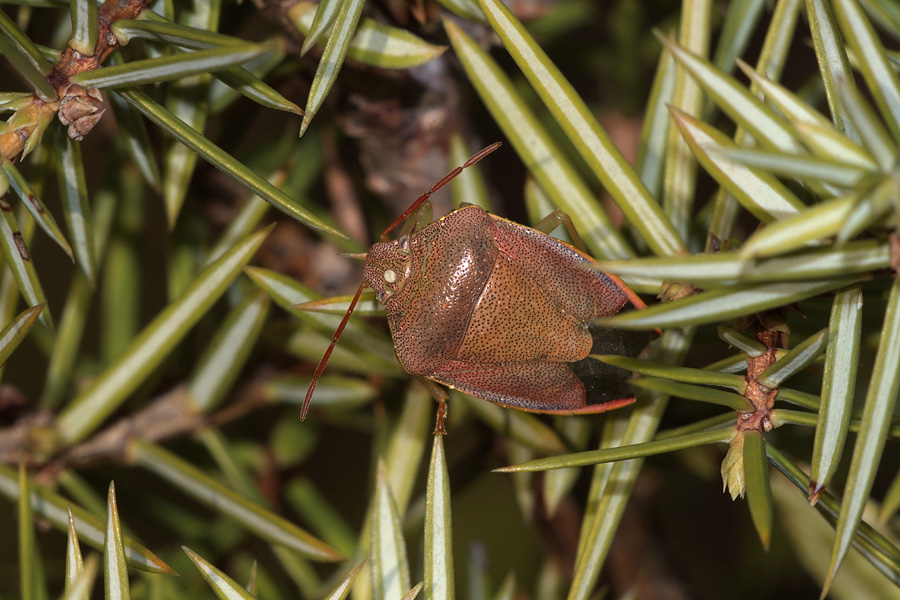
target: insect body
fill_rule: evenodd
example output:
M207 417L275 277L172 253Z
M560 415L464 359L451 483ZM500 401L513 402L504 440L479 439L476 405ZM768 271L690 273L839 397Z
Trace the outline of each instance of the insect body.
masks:
M477 206L468 206L455 211L410 236L386 243L377 243L367 252L364 277L385 307L398 358L407 371L492 402L529 411L561 413L599 412L611 408L604 403L631 395L622 378L626 375L587 358L591 352L637 354L648 342L647 334L595 327L588 320L614 314L630 302L640 308L644 304L618 279L582 266L591 260L567 245L543 233L490 214Z
M385 307L397 356L407 372L501 405L534 412L577 414L601 412L633 402L628 373L587 357L592 353L637 356L654 336L648 333L598 327L590 320L615 314L629 304L640 309L645 304L617 277L583 267L593 259L566 244L539 231L505 220L473 205L462 207L417 231L389 242L386 236L432 194L461 171L500 145L496 144L484 150L436 184L391 225L365 256L364 279L311 383L302 412L304 417L316 383L364 285L369 284Z

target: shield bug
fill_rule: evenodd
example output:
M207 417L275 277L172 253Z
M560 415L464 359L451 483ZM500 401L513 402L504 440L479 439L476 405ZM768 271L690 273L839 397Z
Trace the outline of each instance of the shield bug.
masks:
M645 308L644 303L616 276L584 267L593 261L587 254L540 231L511 222L474 205L462 206L440 219L413 230L420 220L418 211L428 198L462 171L499 147L499 142L482 150L437 183L389 226L365 255L364 280L361 284L316 371L303 404L301 418L305 417L316 383L366 284L374 289L376 297L384 306L397 357L405 370L423 380L440 403L438 429L442 427L444 391L436 383L508 407L534 412L565 414L587 414L608 411L634 402L627 372L589 358L589 354L639 355L654 334L600 327L591 320L615 314L630 304L635 309ZM398 239L389 240L387 234L409 219ZM580 243L573 226L569 233Z

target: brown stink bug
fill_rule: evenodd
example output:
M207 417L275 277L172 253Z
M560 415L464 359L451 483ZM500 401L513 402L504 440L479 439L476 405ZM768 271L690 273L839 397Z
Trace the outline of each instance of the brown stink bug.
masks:
M365 254L364 283L360 286L315 373L303 405L301 419L305 417L316 383L365 286L371 286L385 309L397 357L404 368L424 382L440 404L438 426L441 430L446 394L436 383L504 406L534 412L565 414L586 414L602 412L634 402L627 372L589 358L589 354L617 354L636 356L646 347L654 334L601 327L590 321L617 313L627 305L640 309L646 306L618 277L583 267L593 261L588 255L542 232L493 215L474 205L464 206L410 233L419 220L418 208L459 173L500 146L498 142L481 151L437 183L386 229L378 242ZM581 242L566 216L558 211L550 229L565 221L576 244ZM390 241L386 235L409 218L399 238Z

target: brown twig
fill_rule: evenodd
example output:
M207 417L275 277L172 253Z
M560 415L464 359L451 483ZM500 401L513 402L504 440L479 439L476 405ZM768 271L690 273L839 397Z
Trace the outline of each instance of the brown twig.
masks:
M94 55L86 56L75 50L70 46L65 50L49 76L48 80L53 87L58 90L69 83L69 78L80 73L98 68L112 52L118 47L118 41L110 30L111 25L119 20L136 18L150 1L148 0L106 0L98 10L98 40Z
M149 2L149 0L108 0L98 9L98 39L94 54L87 56L68 46L48 76L48 81L57 93L57 100L47 102L34 95L29 103L15 112L8 121L9 129L0 136L0 161L12 160L36 146L55 115L59 113L60 122L69 126L68 134L74 139L81 140L96 125L105 110L98 89L88 90L81 86L71 84L69 80L74 75L98 68L119 45L117 40L110 30L110 26L118 20L136 18Z
M766 346L766 352L756 357L748 356L747 379L748 383L745 395L754 407L754 413L740 413L738 421L738 430L754 429L763 432L769 431L772 427L769 418L778 390L769 388L759 383L758 379L766 369L777 361L777 350L784 347L784 333L761 326L754 337Z
M136 440L158 442L193 434L209 426L218 426L239 418L265 404L261 391L264 381L259 379L244 387L234 402L220 412L210 416L198 411L183 384L155 398L144 408L119 420L84 442L58 452L58 440L53 429L53 415L47 412L29 414L11 427L0 430L0 463L15 465L22 459L30 467L41 469L42 477L51 479L62 470L102 464L130 464L133 460L131 449Z

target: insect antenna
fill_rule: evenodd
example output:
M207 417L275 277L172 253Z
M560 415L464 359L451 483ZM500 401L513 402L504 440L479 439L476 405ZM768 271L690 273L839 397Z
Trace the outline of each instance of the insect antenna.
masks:
M341 322L335 332L332 340L328 348L319 363L309 387L301 410L301 421L305 419L313 393L316 387L319 378L324 370L325 366L349 319L358 302L362 291L368 285L364 281L359 287L348 308Z
M481 150L471 157L462 165L457 167L452 171L446 175L439 181L428 191L423 194L391 224L387 228L382 234L380 239L383 243L388 241L387 235L407 218L425 202L434 193L443 187L462 172L466 168L476 163L501 146L502 142L496 142Z

